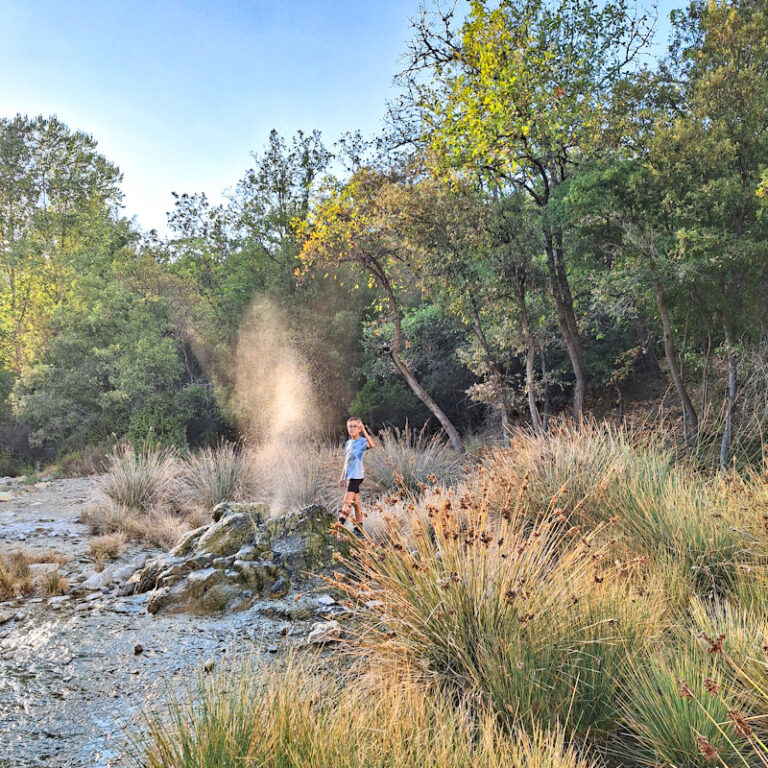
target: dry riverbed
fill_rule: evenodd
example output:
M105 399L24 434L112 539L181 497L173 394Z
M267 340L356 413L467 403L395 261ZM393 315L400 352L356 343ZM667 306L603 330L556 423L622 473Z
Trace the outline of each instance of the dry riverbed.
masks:
M35 553L53 550L72 559L59 568L71 586L69 593L59 597L37 597L0 602L0 767L47 766L51 768L118 767L132 765L124 750L124 731L150 703L160 701L167 686L178 688L194 682L200 669L212 661L219 666L234 654L256 648L278 658L288 645L303 644L312 622L321 620L333 602L326 596L292 596L255 609L218 618L183 615L150 616L145 609L148 594L120 596L121 586L133 568L155 552L134 546L122 554L117 562L108 564L120 577L96 589L84 587L97 569L87 554L90 532L78 519L90 496L90 479L66 479L23 485L0 480L0 555L23 549Z

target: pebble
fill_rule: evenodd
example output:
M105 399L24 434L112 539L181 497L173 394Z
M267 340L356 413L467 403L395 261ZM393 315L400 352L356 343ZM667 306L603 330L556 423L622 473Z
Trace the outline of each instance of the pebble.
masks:
M203 668L205 672L209 673L214 669L215 665L215 661L213 659L209 659L204 662Z
M134 647L134 655L138 655L142 654L144 649L142 645L137 643Z
M270 645L267 649L269 653L275 653L278 651L278 647L275 645Z
M328 606L333 605L337 602L334 598L326 594L322 594L317 599L317 603L321 605Z

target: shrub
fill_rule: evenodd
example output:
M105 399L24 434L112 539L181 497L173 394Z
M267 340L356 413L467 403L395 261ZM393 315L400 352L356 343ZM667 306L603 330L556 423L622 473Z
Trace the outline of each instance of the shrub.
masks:
M356 679L343 683L321 678L307 665L290 664L282 672L260 665L255 671L251 665L238 665L201 680L187 702L169 695L167 716L153 711L145 714L142 731L132 740L135 764L151 768L238 768L245 766L279 766L283 768L345 768L349 766L396 766L400 768L421 768L425 766L495 768L514 766L521 768L592 768L593 764L565 742L563 731L536 729L530 737L521 734L511 739L501 732L491 716L472 721L465 706L428 692L415 685L402 685L386 679L368 685Z
M424 430L418 431L410 429L407 424L404 429L390 428L380 431L377 436L378 446L365 454L366 478L372 487L382 494L395 489L399 482L410 492L415 492L433 476L443 485L453 485L461 478L463 470L463 459L455 452L441 435L427 435Z
M189 455L186 459L183 478L185 486L183 497L187 504L209 511L217 504L223 501L241 501L250 497L254 483L252 457L239 446L229 443L223 443L216 447L207 447Z
M600 564L607 547L598 543L604 532L601 528L588 534L569 526L565 517L551 504L527 523L520 500L508 495L501 517L490 516L481 496L466 493L459 496L448 491L441 507L428 509L429 527L416 520L408 522L409 536L398 522L389 529L389 540L382 547L369 540L357 546L350 579L340 579L339 586L364 605L361 621L365 645L393 669L417 670L459 694L480 696L509 726L566 723L570 734L605 733L615 729L619 683L628 656L636 653L659 634L663 603L654 584L637 590L629 579ZM405 517L415 513L404 508Z
M178 497L181 468L175 452L172 448L153 447L147 443L137 451L130 442L125 441L116 446L108 458L107 473L96 480L97 493L105 500L117 506L144 512L167 507Z

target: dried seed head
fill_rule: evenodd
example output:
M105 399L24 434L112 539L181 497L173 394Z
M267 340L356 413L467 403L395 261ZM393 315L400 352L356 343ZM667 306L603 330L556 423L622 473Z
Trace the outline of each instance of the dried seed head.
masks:
M745 717L741 713L734 709L728 711L728 718L732 723L737 734L742 737L748 739L752 736L753 730L751 726Z
M705 736L697 736L697 743L700 753L707 759L712 759L717 757L719 753L718 749L712 746Z
M704 683L705 689L710 693L715 694L719 694L719 687L715 681L710 678L705 678Z
M692 689L688 686L686 682L679 678L677 681L678 690L678 694L683 698L694 698L694 693Z

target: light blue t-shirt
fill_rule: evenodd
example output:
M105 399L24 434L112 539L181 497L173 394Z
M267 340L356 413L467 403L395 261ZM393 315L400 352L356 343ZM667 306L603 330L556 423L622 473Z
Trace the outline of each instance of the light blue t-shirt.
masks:
M345 479L364 479L363 455L368 446L367 440L362 436L354 440L350 439L346 441L344 448L345 463L344 474Z

